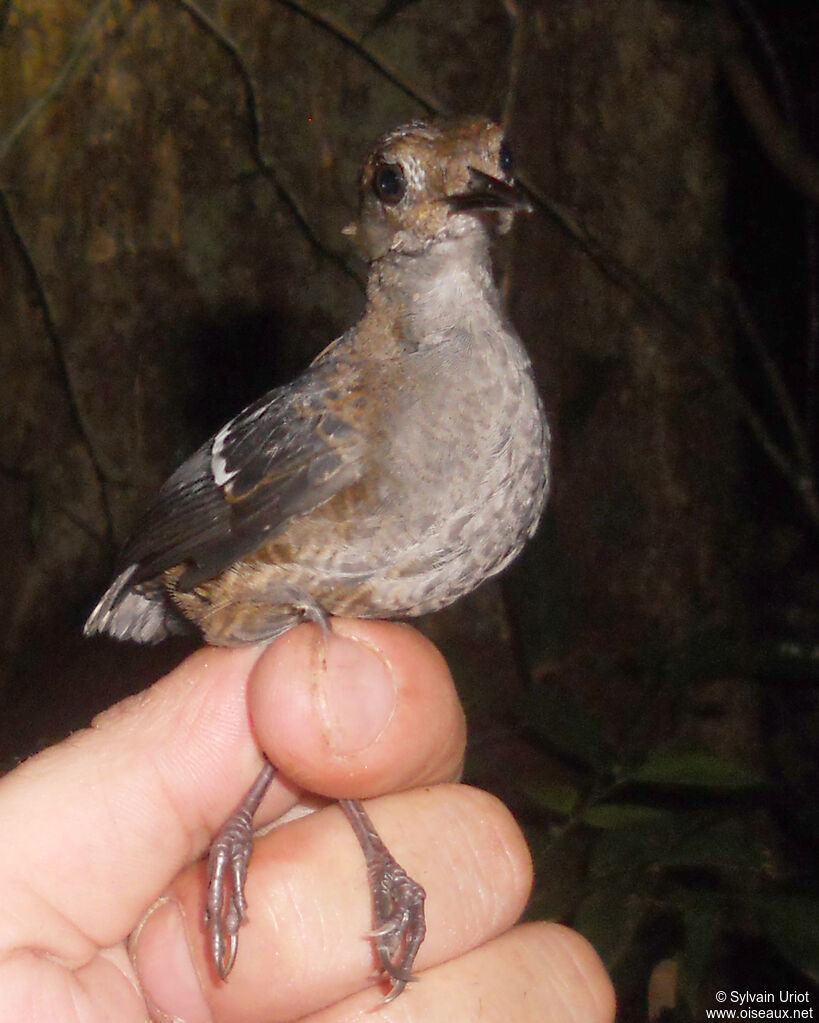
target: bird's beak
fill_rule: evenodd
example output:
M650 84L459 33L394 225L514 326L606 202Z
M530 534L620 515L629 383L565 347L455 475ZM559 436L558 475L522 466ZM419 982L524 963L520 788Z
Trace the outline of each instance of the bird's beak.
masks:
M504 210L509 209L524 212L532 212L533 208L529 199L518 183L509 184L484 173L470 166L469 171L469 183L465 192L447 197L446 201L454 211Z

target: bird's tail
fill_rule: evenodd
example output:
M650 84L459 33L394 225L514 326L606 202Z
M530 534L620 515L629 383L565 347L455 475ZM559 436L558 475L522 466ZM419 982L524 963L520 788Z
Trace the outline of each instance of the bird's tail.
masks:
M103 595L86 622L83 631L86 636L106 634L118 639L154 644L171 635L187 632L183 622L168 604L167 599L163 591L152 594L133 587L130 583L138 566L134 563L121 572Z

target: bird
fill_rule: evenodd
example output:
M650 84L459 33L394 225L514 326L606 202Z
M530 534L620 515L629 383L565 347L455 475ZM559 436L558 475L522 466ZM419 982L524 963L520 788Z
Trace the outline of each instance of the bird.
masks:
M516 557L539 524L549 488L550 430L528 356L508 317L492 272L491 242L511 228L515 215L533 208L514 175L512 156L501 125L482 115L412 120L380 136L360 169L358 216L344 231L355 239L368 267L365 307L358 321L336 339L292 383L271 390L235 416L170 476L119 555L113 581L88 618L83 632L150 644L194 627L208 645L266 644L304 620L331 630L333 616L402 619L442 609L500 571ZM340 800L365 855L374 906L373 942L393 1000L404 990L425 932L423 890L391 856L358 800ZM252 818L276 771L269 761L211 847L205 917L212 961L223 980L233 965L246 908L244 888L253 841Z

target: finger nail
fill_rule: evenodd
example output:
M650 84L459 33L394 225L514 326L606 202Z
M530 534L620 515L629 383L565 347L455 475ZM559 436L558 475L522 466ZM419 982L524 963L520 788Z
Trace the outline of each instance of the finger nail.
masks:
M397 699L396 681L390 664L375 647L367 643L332 632L319 638L315 649L314 670L318 701L324 732L330 747L336 753L350 755L364 751L377 740L389 723L395 711Z
M180 904L172 898L162 898L152 906L132 936L130 947L131 958L153 1019L160 1023L213 1023L190 953Z

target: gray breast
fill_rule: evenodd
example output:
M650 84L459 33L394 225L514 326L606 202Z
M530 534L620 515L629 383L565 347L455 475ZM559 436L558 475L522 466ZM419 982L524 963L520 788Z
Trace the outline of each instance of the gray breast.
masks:
M346 613L368 615L367 601L379 604L380 614L413 615L436 610L455 600L510 563L536 528L546 497L548 481L548 430L527 357L515 335L504 329L502 336L495 330L489 339L473 335L467 345L440 346L416 357L409 367L387 454L391 467L385 474L382 510L366 545L372 573L364 590L347 596L342 605Z

